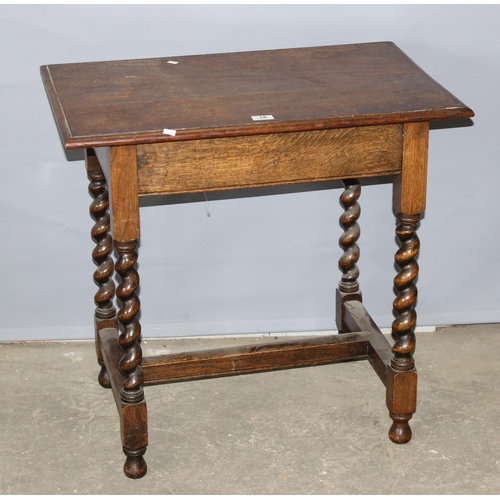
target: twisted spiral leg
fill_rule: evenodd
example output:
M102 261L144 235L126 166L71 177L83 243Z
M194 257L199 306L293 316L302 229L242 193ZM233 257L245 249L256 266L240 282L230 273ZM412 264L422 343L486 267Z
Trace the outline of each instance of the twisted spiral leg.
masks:
M343 274L339 286L339 290L344 293L355 293L359 292L359 285L357 279L359 276L359 270L357 264L360 255L360 251L357 244L360 234L360 229L357 221L360 215L360 206L358 202L361 192L361 188L357 180L346 180L342 181L345 188L340 197L340 203L344 210L343 214L340 217L339 222L344 231L339 239L339 245L344 251L339 261L339 267Z
M342 276L337 289L337 307L336 320L338 329L341 334L349 331L343 320L344 314L344 303L350 300L356 300L361 301L362 298L358 283L359 271L357 264L360 255L360 251L357 242L360 235L360 230L358 222L361 210L358 202L361 192L361 187L356 179L342 180L345 189L340 196L340 204L345 209L339 219L343 232L339 239L339 245L343 249L343 253L339 260L339 267L342 272Z
M113 247L113 243L110 231L109 198L105 179L100 168L88 168L88 176L90 181L89 190L93 200L90 206L90 215L96 221L91 231L91 236L96 245L92 253L93 260L97 267L94 273L93 277L98 289L94 299L96 305L95 316L96 329L100 322L112 320L116 317L116 310L113 304L115 289L112 277L114 270L114 266L111 254ZM100 350L98 339L96 339L96 346L98 361L101 368L98 378L100 385L106 388L110 387L109 377L106 371Z
M119 338L119 344L124 353L120 361L119 368L125 379L121 392L122 402L137 403L144 399L143 386L143 376L140 364L142 360L142 351L140 345L141 326L136 317L140 309L140 301L136 294L139 283L139 276L134 267L137 261L137 255L136 251L137 241L123 243L115 241L115 247L119 255L115 268L121 279L121 283L117 286L116 295L123 305L118 312L118 320L122 328Z
M395 255L395 260L400 269L394 280L394 284L399 294L392 304L398 315L392 325L392 332L396 339L393 349L393 358L390 365L397 371L412 371L415 367L413 356L415 346L415 338L414 329L417 317L414 307L418 292L414 282L417 278L419 269L416 260L420 247L420 243L415 231L421 215L412 215L398 214L399 225L395 231L402 245Z
M121 279L121 283L117 286L116 295L123 305L118 312L118 320L121 326L121 332L119 336L119 344L124 353L118 367L125 378L120 393L122 405L122 425L123 451L127 457L124 466L124 473L131 478L141 478L147 473L147 466L143 456L146 450L147 440L147 423L146 408L143 388L144 376L141 368L142 352L140 344L141 326L136 317L140 309L140 301L136 294L139 283L139 276L134 267L138 257L136 252L137 240L123 243L115 241L115 247L119 256L115 268ZM125 410L131 416L125 417Z
M417 377L413 355L415 348L415 338L414 329L417 317L414 307L417 297L417 288L414 283L418 275L419 268L416 259L420 247L420 243L416 233L417 226L420 219L420 214L413 215L397 213L399 223L396 232L401 245L395 256L395 260L400 269L394 280L394 284L399 293L394 301L393 305L397 315L392 326L392 331L395 341L392 349L393 355L388 372L387 390L389 410L393 423L389 431L389 436L392 441L399 444L408 442L411 438L412 432L408 423L416 409L416 399Z

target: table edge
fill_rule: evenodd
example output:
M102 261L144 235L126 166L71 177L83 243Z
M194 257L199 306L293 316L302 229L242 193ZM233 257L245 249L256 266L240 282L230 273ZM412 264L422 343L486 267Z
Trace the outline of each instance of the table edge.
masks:
M63 121L58 121L67 125L60 130L65 149L75 149L145 144L182 141L210 139L230 137L311 131L329 129L397 124L413 122L435 121L451 119L461 119L470 118L475 115L471 109L464 105L463 107L455 107L446 109L418 111L404 114L345 117L332 119L298 122L268 123L256 125L245 125L219 128L191 129L177 130L175 136L165 134L161 131L154 131L138 134L103 135L83 137L73 136L67 124L61 109L53 109L54 114L59 114Z

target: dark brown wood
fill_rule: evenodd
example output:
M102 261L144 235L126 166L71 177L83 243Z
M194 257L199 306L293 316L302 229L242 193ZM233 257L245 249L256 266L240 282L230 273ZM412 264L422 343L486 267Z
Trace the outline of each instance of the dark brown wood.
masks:
M119 332L116 328L106 328L99 331L98 335L102 348L103 359L105 363L105 365L109 367L108 373L111 387L117 408L121 415L122 402L120 394L125 377L119 370L119 363L123 355L123 352L118 344Z
M381 333L380 330L364 307L361 301L356 300L345 301L345 308L344 306L345 314L344 321L349 332L355 333L358 332Z
M99 341L97 333L100 329L117 326L116 310L113 303L115 290L113 279L114 265L112 258L113 243L110 231L109 198L106 181L93 150L86 150L85 157L87 171L90 182L89 191L93 199L90 208L90 215L96 221L90 234L96 245L92 253L93 260L97 267L93 277L95 282L99 288L94 298L96 306L95 315L96 350L98 363L102 367L98 377L99 384L106 388L110 388L110 381L104 365Z
M392 366L394 353L389 343L366 310L361 302L357 300L351 300L344 303L344 323L350 332L369 332L368 341L369 346L368 353L368 359L381 380L386 386L386 402L389 409L389 414L393 421L389 431L389 436L392 441L398 444L403 444L409 441L413 435L408 423L416 409L417 387L417 372L414 368L408 371L398 371Z
M164 58L41 66L41 73L64 144L68 148L81 148L287 132L423 121L473 116L472 111L427 75L391 42L376 43ZM254 121L251 116L272 115L274 120ZM176 136L163 134L164 129L176 130Z
M123 451L126 456L126 460L123 469L126 476L132 479L139 479L146 475L147 471L147 465L144 456L147 449L148 439L147 414L147 408L145 400L140 403L122 406L122 420L121 435L123 446Z
M401 171L402 125L389 125L360 128L352 128L276 134L145 145L137 146L139 173L139 195L193 192L310 182L341 179L352 174L360 177L397 174Z
M336 292L336 322L339 333L345 333L351 331L345 323L344 319L345 317L344 304L348 301L354 300L358 301L362 301L362 295L358 284L359 270L357 264L360 255L360 251L357 242L360 236L360 230L358 220L361 212L358 200L361 193L361 188L357 179L343 180L344 190L340 197L340 203L344 210L339 219L343 232L339 239L339 245L344 250L339 260L339 267L342 272L342 276Z
M392 351L391 346L362 304L359 300L351 300L344 303L344 316L343 320L349 332L369 332L368 342L369 342L368 358L371 364L383 383L387 385L387 371L392 359Z
M393 423L389 432L390 439L399 444L408 442L411 438L412 432L408 422L416 410L416 386L417 374L413 357L416 341L414 332L417 316L414 307L417 297L417 289L415 282L418 275L418 265L416 261L420 246L416 230L420 215L410 215L397 213L399 223L396 233L401 245L395 256L395 260L400 270L394 280L394 285L398 291L398 295L393 304L397 315L392 325L392 333L396 340L392 348L393 354L389 371L394 383L387 384L387 403Z
M140 307L140 302L136 294L139 283L139 276L134 267L137 260L137 255L136 251L137 241L134 240L126 243L115 241L115 247L119 255L115 268L121 279L121 283L117 287L116 294L122 305L117 315L120 328L120 334L118 340L122 353L119 363L119 369L124 377L120 392L122 408L122 433L123 451L127 457L124 467L125 474L131 478L139 478L146 474L147 468L143 456L146 450L147 434L147 416L143 385L144 379L141 367L142 355L142 350L140 345L141 327L137 317Z
M101 147L99 148L93 148L86 151L94 151L94 154L97 158L102 171L106 179L109 184L111 183L111 176L110 171L111 173L110 158L110 147Z
M358 284L359 270L357 264L360 255L360 251L357 242L360 236L360 230L358 222L361 211L358 201L361 193L361 188L357 180L343 180L344 190L340 197L340 203L344 210L343 214L340 217L339 222L343 230L343 232L339 239L339 245L344 251L339 261L339 267L342 272L342 276L339 285L339 290L344 293L355 294L359 293L359 282Z
M392 349L393 355L388 372L387 395L387 404L393 423L389 431L389 436L392 441L399 444L408 442L413 434L408 423L416 409L417 389L417 373L413 356L416 343L414 331L417 319L415 308L418 292L415 283L419 270L416 258L421 247L416 231L421 215L426 206L427 166L429 124L424 123L408 123L404 125L403 156L401 172L394 180L393 201L394 209L397 214L398 223L396 234L401 246L394 257L399 270L394 282L398 295L393 304L397 316L392 325L392 331L395 342Z
M389 409L389 414L393 421L389 431L389 437L391 441L397 444L404 444L410 441L412 435L412 431L409 422L416 410L417 404L417 384L418 376L416 370L403 372L395 370L390 365L387 372L386 397L387 406Z
M122 390L128 378L118 369L123 357L123 351L119 344L119 334L115 328L107 328L99 331L98 336L104 359L115 401L120 417L121 433L123 450L127 458L124 467L124 472L129 478L136 479L142 477L147 473L147 466L143 456L146 451L148 443L147 409L145 400L133 403L125 402L122 397Z
M406 443L411 437L409 421L416 409L417 377L413 355L415 346L417 254L420 246L415 230L426 203L428 133L430 120L471 117L475 113L428 76L391 42L377 43L196 56L42 66L41 74L65 148L87 148L86 163L91 184L94 250L96 292L96 350L101 369L100 384L111 387L120 416L123 451L127 457L124 468L127 477L140 478L148 471L144 458L148 440L144 385L291 368L367 358L386 387L386 403L393 422L388 435L395 443ZM137 262L136 250L140 235L139 196L145 196L331 180L343 180L340 247L344 250L338 265L343 273L337 291L337 324L341 335L170 355L141 359ZM393 306L397 314L392 328L395 341L392 348L362 304L358 281L359 185L354 178L394 175L393 203L398 219L397 236L401 245L394 259L400 270L394 281L398 294ZM122 306L114 317L112 275L111 242L119 255L115 267L121 281L115 292Z
M398 291L398 295L393 304L397 316L392 325L392 331L397 340L393 347L394 356L391 363L394 369L400 371L409 371L414 369L414 360L412 355L415 348L415 339L414 330L417 317L414 307L418 294L415 282L417 278L419 269L416 259L419 251L420 245L416 230L419 219L419 215L412 215L398 214L399 223L396 232L401 245L395 256L395 260L400 270L394 280L394 285Z
M119 367L121 372L125 377L121 394L123 401L131 403L141 402L144 398L142 385L144 380L140 364L142 360L142 350L140 344L141 326L137 318L140 308L140 302L136 292L139 285L139 276L134 266L138 260L136 251L137 241L125 243L115 241L115 247L119 256L115 266L117 272L121 279L121 283L117 287L116 294L122 305L117 315L118 321L121 328L119 342L123 352Z
M184 381L206 378L237 375L326 364L355 359L366 359L368 355L368 339L366 335L361 334L336 336L332 335L254 345L233 347L177 354L170 354L145 358L142 364L146 385Z

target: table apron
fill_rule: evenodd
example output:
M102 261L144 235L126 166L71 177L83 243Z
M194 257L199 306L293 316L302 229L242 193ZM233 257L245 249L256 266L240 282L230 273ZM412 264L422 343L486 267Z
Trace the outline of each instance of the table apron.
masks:
M197 192L343 179L353 177L368 177L401 173L403 141L403 124L347 128L238 137L169 142L137 146L138 184L139 196Z

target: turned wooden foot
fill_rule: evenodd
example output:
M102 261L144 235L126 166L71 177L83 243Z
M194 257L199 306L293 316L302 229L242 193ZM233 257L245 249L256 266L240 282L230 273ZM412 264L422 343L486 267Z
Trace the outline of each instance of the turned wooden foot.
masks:
M100 385L104 388L111 388L111 384L109 376L105 367L106 366L102 366L98 376L98 381Z
M124 453L127 457L124 466L124 472L126 476L132 479L137 479L141 478L146 475L147 471L147 465L145 460L143 456L146 450L146 448L139 450L134 451L123 448Z
M393 423L389 431L389 437L391 441L397 444L402 444L406 443L410 441L412 436L412 432L411 428L408 423L412 416L412 414L404 415L396 415L390 412L390 416L393 420Z

